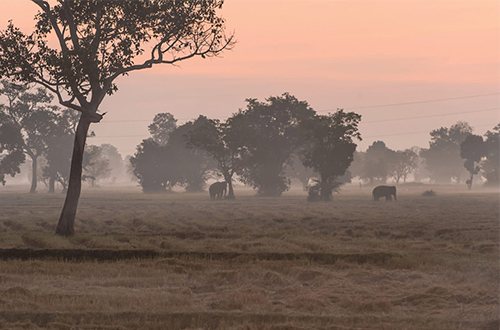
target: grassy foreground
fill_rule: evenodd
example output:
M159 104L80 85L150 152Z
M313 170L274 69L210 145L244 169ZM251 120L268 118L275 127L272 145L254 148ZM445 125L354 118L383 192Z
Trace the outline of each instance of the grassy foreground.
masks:
M74 237L65 238L52 235L65 196L42 193L32 195L7 189L0 193L0 282L0 328L15 329L452 329L498 330L499 326L499 193L480 189L455 192L448 186L398 186L398 202L371 202L371 188L343 188L332 203L308 203L303 192L291 192L280 198L260 198L247 191L237 191L237 201L210 201L207 194L180 194L148 195L135 191L119 191L96 189L84 191L80 203ZM8 258L9 249L31 249L32 259ZM54 252L69 249L76 255L88 253L85 258L59 257ZM432 189L437 196L423 197L421 192ZM134 251L150 251L152 255L134 255Z

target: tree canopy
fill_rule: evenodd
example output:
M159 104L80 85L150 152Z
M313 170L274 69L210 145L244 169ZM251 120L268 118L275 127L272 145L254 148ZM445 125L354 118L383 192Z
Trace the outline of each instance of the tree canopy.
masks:
M247 99L247 108L238 112L229 119L228 123L234 133L233 137L235 144L241 148L241 158L242 166L238 173L244 182L257 189L258 194L264 196L279 196L289 188L289 181L286 175L286 164L290 162L293 153L303 142L300 133L299 122L313 116L316 112L304 101L300 101L289 93L285 93L280 96L266 98L266 102L261 102L256 99Z
M304 165L311 168L319 174L320 179L319 184L321 200L326 201L331 200L332 194L332 190L338 186L336 179L344 175L353 160L353 157L356 147L354 139L362 140L358 129L358 124L361 119L360 115L353 112L345 112L341 109L332 114L326 115L317 115L302 121L301 124L305 138L305 142L300 154Z

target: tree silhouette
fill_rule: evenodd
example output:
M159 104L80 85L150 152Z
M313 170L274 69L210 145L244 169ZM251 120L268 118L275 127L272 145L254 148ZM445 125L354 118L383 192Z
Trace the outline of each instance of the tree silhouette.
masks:
M235 199L235 197L232 183L234 175L238 168L238 164L240 148L234 141L233 135L236 134L227 123L222 123L218 120L207 120L203 125L193 130L187 135L188 145L189 147L203 150L211 156L217 163L217 167L224 179L228 184L228 191L226 199Z
M172 132L177 128L177 121L172 114L168 113L159 113L154 116L153 123L148 126L148 129L152 137L155 141L161 145L166 145Z
M5 186L5 175L9 175L13 177L20 172L20 166L25 160L25 156L22 150L23 141L21 133L16 125L9 121L4 121L0 120L0 182Z
M460 146L460 154L461 158L466 159L464 166L470 174L470 178L466 182L469 190L471 189L473 181L473 176L479 173L480 167L475 163L479 164L482 158L487 155L487 147L483 140L482 136L472 134L467 136Z
M487 150L486 159L482 162L481 166L483 170L487 181L486 184L489 185L494 185L498 186L500 182L500 123L494 127L492 131L487 131L485 135L486 138L485 143Z
M302 144L303 140L300 134L299 122L313 116L316 112L304 101L300 101L289 93L285 93L280 96L270 97L264 102L260 102L255 99L247 99L247 107L244 111L240 111L227 120L234 134L231 139L241 151L241 165L238 170L241 180L255 188L260 196L279 196L289 188L289 180L286 176L286 166L291 160L292 155Z
M430 132L431 140L429 144L429 148L420 150L420 156L425 159L426 166L430 173L430 177L433 181L440 182L449 183L451 178L460 183L465 173L460 156L460 144L464 141L466 137L472 133L473 129L467 122L458 122L449 128L443 127Z
M305 120L301 124L305 137L305 142L301 154L302 161L304 165L313 169L319 174L319 195L322 201L329 201L332 197L332 191L340 185L336 178L343 176L353 160L353 156L356 146L354 139L362 140L358 131L358 124L362 117L354 112L345 112L341 109L332 114L326 115L318 115Z
M38 178L37 170L39 157L47 151L47 142L51 137L55 128L54 125L58 109L50 104L53 97L47 94L45 88L38 88L35 92L31 92L28 87L15 85L6 80L1 81L0 95L4 95L7 100L7 104L0 104L1 121L9 121L15 125L21 133L23 142L21 146L22 151L31 159L32 167L31 184L30 193L36 193Z
M30 34L24 34L10 22L6 30L0 32L0 77L8 76L19 82L34 82L44 86L55 94L61 105L77 110L81 113L75 136L68 190L56 231L60 235L74 235L74 223L81 190L82 164L85 144L90 125L101 121L103 114L99 113L99 107L104 98L117 90L116 79L133 71L150 68L156 64L172 64L197 56L214 56L233 46L233 37L225 34L224 20L217 16L217 10L221 8L222 1L212 0L60 0L53 6L42 0L31 0L41 9L36 18L35 30ZM56 37L58 48L52 48L51 35Z

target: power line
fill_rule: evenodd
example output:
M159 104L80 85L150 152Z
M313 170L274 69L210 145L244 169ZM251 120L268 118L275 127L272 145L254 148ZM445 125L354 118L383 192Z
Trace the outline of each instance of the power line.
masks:
M360 136L364 139L368 139L375 138L392 136L409 135L417 134L430 133L429 131L420 131L416 132L407 132L403 133L389 134L373 136L366 136L368 137ZM495 125L493 124L486 124L482 125L474 125L473 128L491 126Z
M471 113L486 112L495 110L499 110L500 108L496 107L497 108L493 108L478 110L467 111L459 112L448 113L435 115L418 116L412 117L396 118L384 120L370 121L360 122L363 123L361 124L386 122L403 120L414 119L428 118L445 116L459 114Z
M439 102L443 101L463 99L472 98L482 97L487 96L500 95L500 93L488 93L486 94L480 94L465 96L450 98L437 99L416 101L396 103L377 105L366 106L348 107L342 108L351 110L356 109L363 109L383 107L387 107L403 105L407 105L425 103ZM152 122L152 119L128 119L124 120L118 120L104 121L101 123L110 123L133 122ZM442 114L447 115L463 113L469 113L496 110L500 108L493 108L491 109L480 110L474 111L461 112L446 114ZM318 110L315 112L324 112L335 111L339 108L335 109L323 110ZM177 120L191 120L194 118L177 118ZM410 119L421 118L426 118L422 116L423 117L413 117ZM392 119L386 121L392 121L399 120L401 119ZM221 117L217 119L226 119L229 117ZM436 117L441 115L434 115L428 117ZM364 123L370 123L369 121Z
M471 98L482 97L487 96L500 95L500 93L490 93L486 94L481 94L466 96L451 98L436 99L406 102L396 103L377 105L368 106L348 107L344 108L347 109L366 109L371 108L386 107L403 105L407 105L425 103L439 102L443 101L454 100ZM323 110L321 111L317 111L319 112L330 111L328 110Z

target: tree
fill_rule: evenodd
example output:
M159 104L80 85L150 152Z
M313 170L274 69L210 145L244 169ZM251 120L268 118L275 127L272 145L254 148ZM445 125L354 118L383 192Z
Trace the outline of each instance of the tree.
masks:
M3 114L2 121L9 121L15 125L20 132L22 139L21 150L30 157L32 166L30 194L36 192L38 178L37 171L39 157L47 150L47 141L53 134L57 108L49 105L53 98L42 88L38 88L35 93L30 92L28 87L24 86L17 86L12 84L6 80L1 81L0 95L4 95L7 99L7 104L0 104L0 112Z
M452 178L460 183L465 173L460 155L460 145L468 135L472 134L473 128L466 122L458 122L449 128L443 127L430 132L431 138L428 149L422 149L420 155L425 161L427 167L430 173L430 177L433 181L438 182L449 183Z
M241 110L228 119L228 123L233 133L232 138L236 146L240 148L241 162L238 172L243 182L252 186L260 196L279 196L289 188L289 180L285 175L286 165L290 162L292 155L303 143L300 133L299 122L313 116L316 112L304 101L300 101L289 93L285 93L280 96L270 97L264 102L260 102L255 99L247 99L247 108L243 111Z
M483 140L482 136L472 134L467 136L460 146L460 154L461 158L466 159L464 166L470 174L470 178L466 182L469 190L471 189L473 181L473 176L479 173L480 169L479 165L475 165L475 163L479 164L482 158L487 155L488 150L486 145Z
M411 149L406 149L402 151L400 150L396 151L394 159L393 170L393 176L398 184L401 178L406 182L408 175L415 171L417 167L417 163L418 155Z
M238 164L240 148L234 142L232 138L233 132L227 123L222 123L216 119L214 120L208 120L202 125L193 130L187 135L188 143L188 147L200 149L207 153L216 161L218 170L228 184L228 193L225 199L235 199L235 197L232 183L234 175L238 168Z
M168 113L159 113L154 116L153 123L148 126L148 129L153 139L154 140L161 145L166 145L172 132L177 128L177 121L172 114Z
M36 25L32 34L24 34L10 22L6 30L0 32L0 77L8 76L19 82L34 82L44 86L56 95L61 105L77 110L81 113L75 136L68 190L56 231L60 235L74 235L74 224L81 188L82 167L84 148L90 125L101 121L104 115L97 112L104 97L117 91L116 79L133 71L150 68L157 64L172 64L197 56L205 57L217 55L234 44L232 36L227 37L225 33L224 20L216 15L223 3L219 0L100 0L60 0L53 6L42 0L31 0L41 9L36 18ZM53 34L60 48L51 48Z
M485 143L487 151L486 158L481 164L486 180L486 185L498 186L500 182L500 123L493 128L493 131L487 131L485 135L486 138Z
M71 153L76 126L78 122L78 113L74 110L67 108L60 114L58 114L53 123L51 133L47 140L47 148L45 152L45 156L47 160L47 166L43 170L43 177L49 181L49 193L55 192L55 182L59 182L62 187L62 193L66 193L68 184L71 160Z
M319 193L321 201L330 201L332 197L332 191L340 185L337 179L345 174L352 161L356 146L354 139L362 140L358 129L358 124L361 119L360 115L353 112L345 112L341 109L332 114L326 115L317 115L305 120L301 124L305 138L304 148L300 152L304 166L311 168L319 174Z
M83 176L84 180L89 179L91 183L92 187L94 187L97 181L111 177L111 168L109 159L105 156L101 147L93 145L88 145L85 150L83 164Z
M395 159L395 150L389 149L383 141L376 141L371 145L370 145L364 155L363 159L362 172L360 178L362 179L366 179L372 184L377 182L384 183L388 180L386 179L393 174Z
M212 170L215 165L207 153L203 150L189 148L188 141L190 134L195 130L206 125L209 121L206 117L201 115L194 121L190 121L180 126L172 132L167 144L170 157L169 162L175 162L174 166L177 177L176 180L184 185L187 192L198 192L203 190L208 176L208 172Z
M25 162L25 156L22 150L23 139L18 127L10 121L4 121L0 120L0 182L5 186L5 175L9 175L13 177L18 173L20 173L20 166Z
M170 161L174 158L171 157L170 148L166 146L162 146L151 138L149 138L142 141L133 157L130 157L130 165L131 163L133 173L142 187L144 193L153 193L170 191L173 186L178 182L179 175L176 173L177 169L174 162Z
M124 163L121 155L116 147L110 144L101 144L100 146L102 153L103 157L104 157L108 160L111 171L110 175L112 182L116 182L119 178L123 178L125 174L123 173L125 172Z

